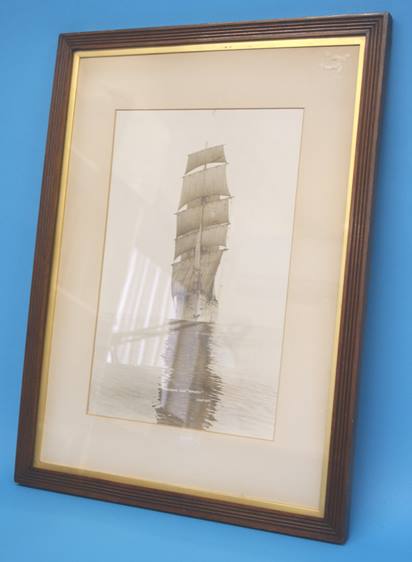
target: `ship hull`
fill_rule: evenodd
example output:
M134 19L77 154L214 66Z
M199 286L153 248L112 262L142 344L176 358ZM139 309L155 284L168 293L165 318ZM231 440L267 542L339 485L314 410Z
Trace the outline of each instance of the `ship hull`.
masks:
M180 295L175 298L176 310L176 318L187 321L208 322L215 322L217 318L218 306L217 300L214 298L209 298L202 294L198 295L189 294L185 295Z

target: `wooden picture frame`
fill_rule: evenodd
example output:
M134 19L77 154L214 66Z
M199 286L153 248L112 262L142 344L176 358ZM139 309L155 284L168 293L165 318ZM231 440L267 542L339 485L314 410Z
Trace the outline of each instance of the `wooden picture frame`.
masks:
M48 132L29 313L16 461L15 481L24 485L103 500L342 544L346 537L350 471L356 398L357 375L360 351L369 230L371 220L372 200L389 18L388 14L364 14L358 15L142 29L63 34L59 41ZM257 54L266 41L269 50L282 42L285 49L344 46L355 46L359 51L357 62L357 89L354 96L351 163L346 167L351 187L346 225L339 231L343 241L343 266L340 272L340 292L337 296L337 341L331 387L333 391L330 411L324 424L326 439L323 490L318 513L296 507L293 503L249 501L210 492L176 483L173 479L160 484L142 481L86 465L68 467L63 463L43 462L40 438L45 427L44 412L46 400L53 400L53 393L48 392L48 369L53 342L58 262L69 258L60 250L64 233L63 217L65 210L66 187L70 173L70 157L73 115L79 108L75 81L82 58L124 55L132 57L142 54L148 57L173 52L175 59L182 52L186 58L192 53L209 52L241 53L251 49ZM333 56L322 67L324 72L338 76L349 55ZM172 73L176 65L173 61L170 65ZM56 429L56 441L62 438ZM200 107L195 99L192 107Z

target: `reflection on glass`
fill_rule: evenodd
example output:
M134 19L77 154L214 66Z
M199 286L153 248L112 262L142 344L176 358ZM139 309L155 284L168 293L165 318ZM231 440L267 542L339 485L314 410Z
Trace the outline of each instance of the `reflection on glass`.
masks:
M192 113L127 112L119 114L114 155L111 194L88 411L92 414L163 425L265 439L273 439L277 380L276 361L280 354L280 332L273 311L282 309L288 269L281 270L277 257L273 258L273 241L280 234L273 226L272 207L264 214L251 198L247 186L261 172L262 195L272 189L273 169L260 154L255 166L244 164L243 155L258 158L232 136L230 144L215 126L218 121L234 118L231 112L205 112ZM139 142L145 120L150 129L165 118L190 120L193 139L178 136L176 146L163 152L159 165L158 144L139 144L142 153L148 150L149 162L140 157L139 168L129 176L128 170L134 158L124 159L133 143ZM252 238L248 229L258 207L259 219ZM206 129L214 142L210 147L200 137ZM240 116L255 126L255 117L241 111ZM193 128L192 119L205 120L203 126ZM255 273L264 264L266 276ZM229 182L226 153L231 161ZM132 125L136 119L139 124L134 135ZM281 288L274 294L273 285ZM232 199L232 187L237 198ZM180 152L179 143L186 148Z

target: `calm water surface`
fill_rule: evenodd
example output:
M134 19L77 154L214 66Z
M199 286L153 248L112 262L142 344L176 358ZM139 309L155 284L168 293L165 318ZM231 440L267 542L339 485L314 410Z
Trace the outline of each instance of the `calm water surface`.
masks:
M95 366L90 398L89 413L160 424L267 439L273 439L276 396L276 372L274 366L263 365L269 371L264 374L258 360L259 344L264 338L264 333L203 322L171 321L165 326L137 333L117 334L113 341L105 363ZM255 350L256 366L244 357L250 357L250 350Z

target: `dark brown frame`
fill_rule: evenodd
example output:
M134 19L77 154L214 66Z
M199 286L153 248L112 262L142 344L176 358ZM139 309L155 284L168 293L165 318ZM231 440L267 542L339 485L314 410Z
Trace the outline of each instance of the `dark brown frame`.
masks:
M341 544L346 538L348 502L357 381L366 275L368 238L371 218L372 197L382 94L385 56L389 24L389 14L361 14L329 17L156 28L64 34L60 36L56 64L48 133L37 236L28 324L15 473L15 481L21 484L66 493L278 532ZM109 480L37 468L33 464L51 269L57 213L73 55L76 51L254 40L336 37L363 36L366 40L362 96L360 109L348 243L338 355L326 497L325 514L322 518L233 503L225 501L132 485Z

